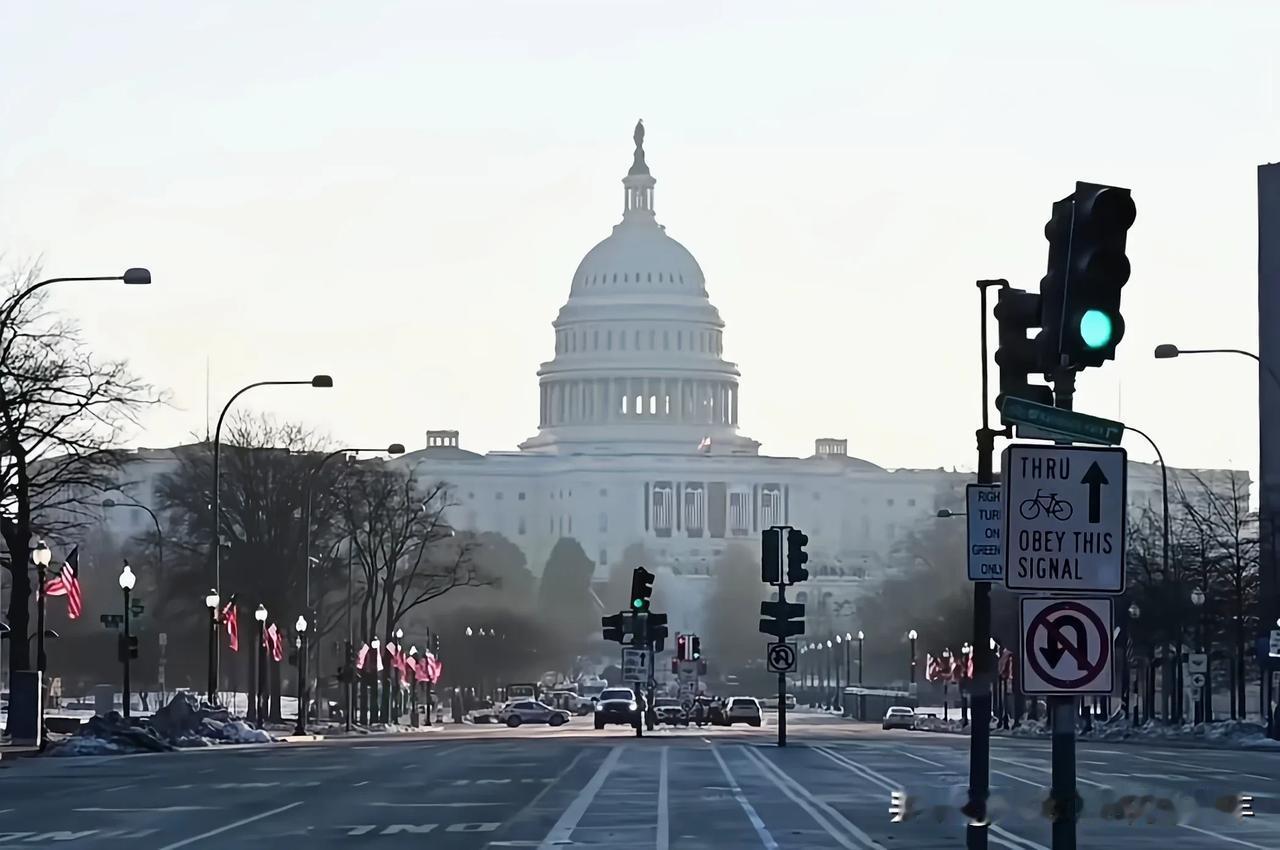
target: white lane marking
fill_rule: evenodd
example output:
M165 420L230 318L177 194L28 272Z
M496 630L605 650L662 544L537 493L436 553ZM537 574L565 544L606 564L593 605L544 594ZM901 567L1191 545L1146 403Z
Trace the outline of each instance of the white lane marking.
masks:
M420 802L407 802L403 803L393 802L371 802L366 805L378 807L399 808L459 808L509 805L504 802L442 802L438 803Z
M137 813L142 812L155 813L201 811L211 810L216 807L200 806L166 806L162 807L86 807L73 809L73 811L84 813Z
M998 775L1038 788L1044 788L1041 784L1010 773L993 769L991 773Z
M915 755L906 750L899 749L897 752L905 756L930 765L938 767L946 767L946 765L942 764L920 756Z
M657 810L657 830L655 844L655 850L669 850L669 830L668 767L669 747L664 745L660 752Z
M136 784L130 783L105 789L104 788L104 793L109 793L124 790L134 787Z
M1181 824L1181 828L1192 830L1217 839L1257 850L1271 850L1273 849L1240 839L1188 824Z
M295 802L233 822L193 836L166 845L158 850L177 850L177 848L188 846L206 839L257 821L277 815L302 805L302 801Z
M834 839L847 850L887 850L882 846L827 803L813 795L784 771L751 747L740 745L742 750L780 790L802 808ZM855 844L847 838L846 833L857 837L861 843Z
M991 836L992 840L1015 850L1050 850L1048 847L1010 832L995 824L990 824L989 828L995 835Z
M824 747L810 745L810 748L854 773L891 792L900 791L901 787L891 778L834 751ZM990 823L989 829L996 834L987 836L993 841L1018 850L1049 850L1049 848L1017 835ZM1032 785L1037 783L1010 775L1010 777ZM1001 771L992 771L998 775ZM1022 842L1017 844L1010 842Z
M365 780L353 784L353 787L360 787L369 784L369 780Z
M1039 771L1045 773L1052 773L1051 767L1023 762L1018 760L992 756L992 761L999 761L1026 769ZM1110 789L1111 786L1088 779L1081 776L1077 773L1076 782L1103 789Z
M754 808L747 799L718 751L718 747L711 745L711 752L719 764L725 776L734 797L751 823L766 850L777 850L778 845L772 836Z
M621 757L623 747L619 745L612 748L593 777L583 787L576 798L565 810L539 846L543 850L553 850L561 845L571 843L571 834Z

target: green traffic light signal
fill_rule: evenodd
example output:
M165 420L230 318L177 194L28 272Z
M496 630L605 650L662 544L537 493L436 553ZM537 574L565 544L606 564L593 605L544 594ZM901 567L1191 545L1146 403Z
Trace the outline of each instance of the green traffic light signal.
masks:
M640 609L644 607L645 600L641 598L634 598L632 601L632 607L636 609Z
M1081 340L1089 349L1098 349L1105 348L1111 341L1113 334L1113 323L1111 317L1105 312L1095 309L1090 309L1085 312L1080 319L1079 328Z

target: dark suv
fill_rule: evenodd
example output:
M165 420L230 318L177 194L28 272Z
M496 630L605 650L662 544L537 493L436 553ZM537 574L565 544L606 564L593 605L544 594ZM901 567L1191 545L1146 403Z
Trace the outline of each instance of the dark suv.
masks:
M596 729L602 729L607 725L617 725L638 726L641 722L641 715L635 693L630 688L606 688L600 695L595 706L594 723Z

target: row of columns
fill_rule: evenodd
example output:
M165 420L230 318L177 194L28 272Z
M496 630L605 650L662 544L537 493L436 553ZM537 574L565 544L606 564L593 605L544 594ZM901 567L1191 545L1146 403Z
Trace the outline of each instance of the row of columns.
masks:
M540 385L540 427L570 424L602 424L613 422L656 420L689 424L736 425L738 420L738 393L736 384L729 381L711 381L671 378L603 378L547 382Z

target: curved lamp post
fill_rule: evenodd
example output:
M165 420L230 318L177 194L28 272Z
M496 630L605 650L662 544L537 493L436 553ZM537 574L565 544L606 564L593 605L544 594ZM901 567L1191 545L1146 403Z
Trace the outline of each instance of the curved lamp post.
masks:
M136 581L136 577L126 559L117 581L123 593L124 613L123 611L124 639L120 654L120 659L123 665L123 696L122 701L123 715L127 720L131 715L131 698L130 663L132 656L132 651L130 627L130 596Z
M295 623L298 666L298 675L297 698L298 704L295 734L300 735L306 735L307 697L306 678L307 674L306 665L306 651L308 623L304 615L299 615Z
M416 671L418 662L417 657L418 650L415 644L409 651L409 656L413 663L413 668L416 674L409 680L409 687L411 704L410 719L411 725L415 727L419 726L419 716L416 687L417 683Z
M242 395L252 389L264 386L290 386L305 385L317 388L333 388L333 381L331 375L319 374L308 380L275 380L255 382L243 387L230 397L220 412L215 429L213 445L213 498L212 545L214 554L215 574L214 591L220 591L221 521L220 498L220 433L227 413L236 400ZM215 637L214 642L214 651L210 657L210 681L216 681L218 677L219 656ZM215 632L217 625L215 616L214 623Z
M400 443L393 443L384 449L348 447L330 452L312 467L306 483L306 495L304 567L305 573L305 607L314 619L318 619L312 603L311 592L311 569L314 562L312 554L313 495L315 481L322 468L333 458L342 455L384 451L393 456L403 454L406 448ZM352 611L353 605L353 582L351 566L349 559L348 570L346 624L347 628L344 662L348 667L352 664L354 647ZM351 678L346 682L346 711L349 717L351 710ZM317 671L321 669L319 654L323 641L315 640L317 656L315 662Z
M0 321L0 332L7 330L13 314L18 306L28 297L43 288L56 283L69 282L90 282L119 281L129 285L147 285L151 283L151 274L146 268L129 268L121 275L107 276L65 277L45 279L34 284L15 296L8 304ZM8 345L6 344L4 353L7 358Z
M44 540L39 540L37 546L32 550L31 559L37 570L37 592L38 596L37 617L37 671L42 673L46 670L47 662L45 647L45 636L46 594L45 589L47 578L47 569L52 559L52 554Z
M117 502L109 497L101 501L101 506L108 509L118 507L139 509L145 511L151 518L157 534L157 566L163 568L163 543L161 527L157 516L152 509L140 503L134 502Z
M265 632L266 622L268 618L268 609L260 602L254 612L254 618L256 622L257 640L255 655L255 661L254 682L255 694L252 701L254 708L254 718L260 726L264 723L269 713L267 705L268 700L266 682L266 653Z

